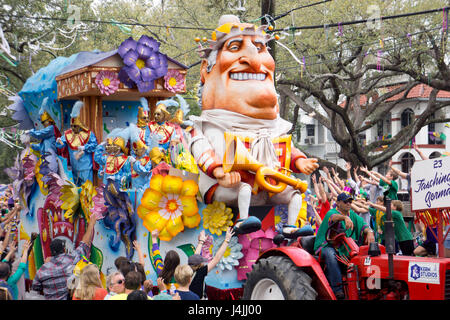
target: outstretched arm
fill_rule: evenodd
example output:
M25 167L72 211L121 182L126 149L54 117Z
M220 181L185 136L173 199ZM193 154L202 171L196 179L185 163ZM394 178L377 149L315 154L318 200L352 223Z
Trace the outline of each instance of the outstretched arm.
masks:
M404 179L408 178L407 177L407 173L405 173L400 170L396 168L392 165L392 161L393 160L389 161L389 168L393 170L397 175Z
M317 177L316 175L312 175L311 177L311 181L313 185L314 191L320 201L322 201L321 196L319 192L318 181L317 182Z
M212 270L219 262L220 260L223 256L234 233L233 228L229 227L226 233L225 240L220 247L213 258L208 264L208 272Z
M390 185L392 184L392 181L390 180L386 177L377 172L373 171L371 173L376 177L379 179L380 179L386 183Z
M194 253L195 254L201 254L202 247L206 239L205 231L203 230L202 230L199 235L198 238L198 244Z
M374 208L381 211L386 212L386 207L381 205L375 204L377 203L368 202L369 205Z
M91 245L92 239L93 238L95 225L97 221L97 216L95 215L91 215L90 218L86 232L83 236L82 240L80 240L89 246Z
M334 183L331 179L324 179L328 186L333 196L336 197L342 192L340 188L335 184Z
M134 240L133 243L134 249L137 251L138 255L139 263L143 266L145 266L145 259L141 249L140 243L136 240Z
M416 152L418 153L422 160L428 160L429 158L423 154L423 153L419 148L416 143L413 143L413 147Z

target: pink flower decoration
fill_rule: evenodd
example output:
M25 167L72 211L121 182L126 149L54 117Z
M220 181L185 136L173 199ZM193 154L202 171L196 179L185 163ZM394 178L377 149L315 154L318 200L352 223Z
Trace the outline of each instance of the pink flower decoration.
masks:
M117 91L120 81L118 77L117 73L110 71L103 70L98 73L95 79L95 83L102 94L108 95L112 94Z
M201 254L204 258L208 259L208 262L212 260L213 259L212 252L213 238L210 234L206 235L206 238L203 244Z
M247 280L247 273L252 271L252 267L260 255L263 252L274 247L273 239L276 234L271 226L270 228L265 231L259 230L250 234L238 235L239 243L243 246L241 251L245 256L239 260L239 265L236 270L238 270L237 275L238 280Z
M174 69L170 69L164 77L164 85L165 89L174 93L182 91L185 89L185 76L179 71Z
M95 215L98 219L103 219L104 215L107 210L107 208L105 204L103 192L104 186L102 185L101 187L97 187L96 189L97 193L92 199L94 205L91 209L91 215Z

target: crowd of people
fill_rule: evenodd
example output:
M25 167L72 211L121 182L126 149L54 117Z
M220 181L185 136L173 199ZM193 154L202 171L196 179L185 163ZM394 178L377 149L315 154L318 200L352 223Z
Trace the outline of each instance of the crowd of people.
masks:
M89 254L97 220L96 216L92 215L89 220L86 231L78 246L69 252L66 247L65 241L58 238L52 240L50 244L50 255L37 271L30 286L26 288L23 277L27 267L28 258L33 246L34 239L25 241L22 246L22 253L17 256L17 249L19 238L17 227L20 222L20 213L21 207L18 202L8 203L7 199L12 199L12 194L9 188L0 202L2 210L0 237L0 300L22 300L26 299L47 300L194 300L207 299L205 288L205 277L219 262L225 253L231 238L235 234L232 227L227 230L225 240L213 258L209 261L201 256L202 247L206 240L205 231L200 232L196 249L193 255L189 256L187 264L181 264L179 254L173 250L167 251L164 260L161 256L158 243L159 234L157 230L151 234L153 244L151 252L153 263L158 276L156 285L147 278L144 268L145 259L139 242L134 241L133 245L137 255L137 263L123 256L116 258L114 262L115 269L109 271L103 284L99 267L91 262L86 258Z
M314 191L308 198L309 224L315 225L317 231L329 209L336 207L337 198L340 193L351 193L351 210L359 215L374 232L375 240L381 244L385 244L384 226L386 218L385 195L391 200L391 211L394 224L395 243L397 254L416 256L437 256L437 226L426 226L418 219L411 219L410 223L405 222L404 203L398 199L399 183L400 178L407 180L407 193L411 188L411 172L403 172L394 166L392 161L389 161L387 173L383 175L376 171L369 170L365 167L352 167L350 163L346 163L345 168L347 174L345 179L340 178L334 168L323 167L311 176L311 186ZM447 234L444 244L446 256L450 256L450 238ZM428 159L415 143L413 147L423 161Z

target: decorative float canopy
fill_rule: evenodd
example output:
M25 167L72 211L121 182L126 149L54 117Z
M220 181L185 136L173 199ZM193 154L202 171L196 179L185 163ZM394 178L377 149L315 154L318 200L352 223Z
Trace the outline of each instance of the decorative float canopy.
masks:
M118 49L107 52L96 51L79 53L74 61L61 70L56 78L57 84L57 99L74 100L89 96L101 96L103 100L138 100L141 96L165 98L186 92L185 77L187 70L187 66L159 52L159 43L155 40L143 35L138 42L129 37L120 45Z

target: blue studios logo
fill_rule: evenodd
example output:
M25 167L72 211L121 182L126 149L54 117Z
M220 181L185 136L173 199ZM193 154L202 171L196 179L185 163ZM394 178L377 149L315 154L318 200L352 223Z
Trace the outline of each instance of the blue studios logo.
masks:
M420 278L420 268L417 264L413 264L415 265L411 266L410 273L410 277L415 280L416 280Z
M416 282L427 283L438 284L440 283L440 279L439 264L435 263L417 262L410 262L408 272L408 282Z

